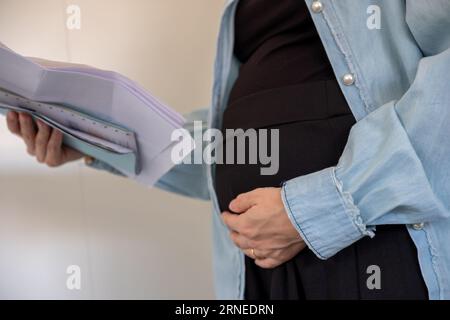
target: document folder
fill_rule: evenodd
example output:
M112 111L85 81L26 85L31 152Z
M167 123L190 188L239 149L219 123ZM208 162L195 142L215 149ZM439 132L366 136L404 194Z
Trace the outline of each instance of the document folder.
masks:
M163 175L175 165L171 158L171 148L180 142L171 141L173 132L183 126L185 121L182 116L162 103L155 97L131 80L115 72L102 70L86 66L25 57L18 54L0 43L0 113L5 113L9 110L29 113L34 119L39 119L63 133L65 144L110 166L128 177L151 187Z

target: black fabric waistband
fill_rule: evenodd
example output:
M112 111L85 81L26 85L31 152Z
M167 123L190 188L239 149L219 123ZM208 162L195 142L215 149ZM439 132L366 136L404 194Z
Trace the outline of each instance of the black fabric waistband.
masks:
M336 80L321 81L301 84L263 91L237 100L228 106L224 113L222 129L236 129L263 128L292 122L320 120L349 114L351 112L339 86Z

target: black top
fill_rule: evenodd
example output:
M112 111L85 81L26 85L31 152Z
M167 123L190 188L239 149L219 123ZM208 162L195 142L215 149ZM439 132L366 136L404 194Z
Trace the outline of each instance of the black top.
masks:
M316 29L303 0L240 0L235 17L235 55L242 63L239 76L231 92L228 106L223 115L222 130L229 129L269 128L279 130L279 170L275 175L265 176L260 173L261 164L231 164L215 165L216 189L221 210L228 210L229 202L241 193L260 187L279 187L284 181L336 165L346 143L350 129L355 121L338 85ZM409 295L414 298L426 297L426 290L418 266L415 249L404 227L377 228L377 241L363 240L344 250L325 262L319 259L309 250L304 250L290 261L274 269L268 270L257 267L253 260L246 256L246 299L355 298L370 298L379 293L366 289L366 263L379 264L387 281L383 282L385 298ZM400 260L404 262L400 267L392 267ZM390 244L390 250L385 251L385 243ZM376 260L377 254L383 258Z
M304 2L300 0L284 0L275 2L268 0L244 0L239 3L235 18L235 46L234 51L235 55L243 64L240 70L239 78L232 91L230 98L231 103L235 100L260 91L312 81L334 79L333 72L312 20Z

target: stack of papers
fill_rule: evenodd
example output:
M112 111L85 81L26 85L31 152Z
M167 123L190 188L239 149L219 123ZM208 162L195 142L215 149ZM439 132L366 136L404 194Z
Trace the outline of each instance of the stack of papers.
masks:
M32 116L63 132L65 144L110 165L121 173L146 185L151 186L174 165L171 159L171 150L176 143L170 139L173 131L182 127L185 121L182 116L166 106L130 79L114 72L96 69L88 66L48 61L35 58L26 58L0 44L0 111L4 114L10 110L27 113Z

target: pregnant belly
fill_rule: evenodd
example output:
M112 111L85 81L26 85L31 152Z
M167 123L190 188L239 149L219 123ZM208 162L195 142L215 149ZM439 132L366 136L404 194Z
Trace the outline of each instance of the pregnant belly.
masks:
M266 150L271 150L270 143L279 143L278 156L270 155L272 161L277 160L279 165L278 170L274 175L262 175L260 169L267 166L260 163L254 164L243 164L229 163L216 165L215 174L215 184L220 206L222 211L226 210L230 201L240 194L261 187L279 187L284 181L314 172L336 165L347 141L349 132L355 121L338 86L335 81L323 81L315 83L284 88L268 91L238 100L228 107L224 114L223 129L259 129L278 130L278 141L268 141L269 145ZM245 150L247 156L250 149L247 139ZM224 149L224 159L226 159L226 143Z

